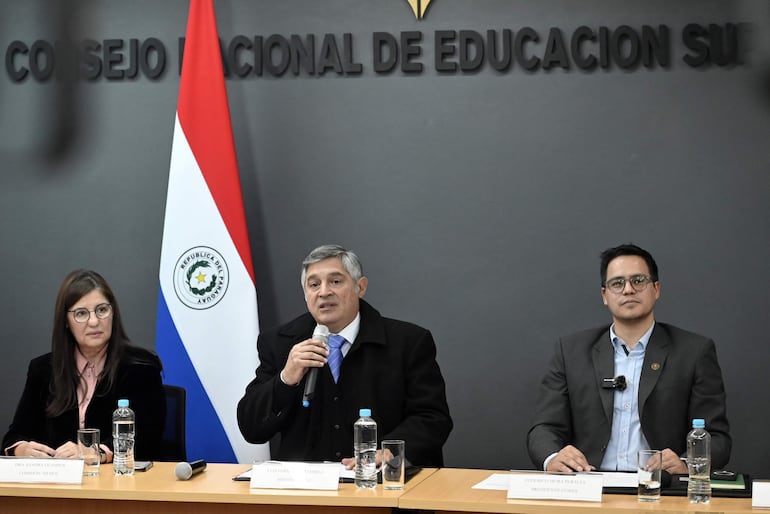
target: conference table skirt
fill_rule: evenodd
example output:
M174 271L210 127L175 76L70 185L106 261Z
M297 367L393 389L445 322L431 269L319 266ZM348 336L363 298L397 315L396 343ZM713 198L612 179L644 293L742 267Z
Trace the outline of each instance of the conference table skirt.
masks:
M311 513L389 513L395 508L450 512L547 514L590 513L602 514L708 512L743 514L762 512L751 508L751 499L715 498L707 505L691 505L685 497L663 497L659 503L640 504L634 495L604 495L602 502L572 502L521 500L507 500L505 491L479 490L471 487L498 471L467 469L425 469L408 481L404 491L385 491L379 486L372 490L357 490L353 484L345 483L336 491L280 490L250 489L248 482L235 482L232 478L248 469L249 465L227 464L209 464L206 471L187 481L176 480L174 473L175 463L156 463L150 470L131 477L114 477L111 465L103 466L99 477L85 477L82 484L74 485L53 484L0 484L0 514L35 514L39 513L86 514L172 514L183 513L206 514L279 513L288 514Z

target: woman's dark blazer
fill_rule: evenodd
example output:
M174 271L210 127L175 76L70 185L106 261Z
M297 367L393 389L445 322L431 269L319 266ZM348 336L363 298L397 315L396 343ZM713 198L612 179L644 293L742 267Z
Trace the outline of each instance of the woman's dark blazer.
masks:
M161 378L162 365L157 355L140 347L128 346L124 351L112 389L106 391L103 382L98 383L95 393L86 410L85 419L85 428L99 428L102 443L112 449L111 419L119 398L129 399L129 405L135 412L136 428L135 457L139 460L155 460L161 453L161 439L164 426L166 405ZM11 425L3 439L2 450L19 441L34 441L45 444L55 449L69 440L75 442L78 426L78 407L74 405L63 413L53 418L46 415L45 411L49 396L49 386L52 374L51 352L31 360L29 365L26 383Z

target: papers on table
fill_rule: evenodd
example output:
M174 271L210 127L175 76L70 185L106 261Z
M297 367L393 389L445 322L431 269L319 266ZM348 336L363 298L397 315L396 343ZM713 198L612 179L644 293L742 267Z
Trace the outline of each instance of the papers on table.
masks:
M638 486L638 480L637 473L631 472L599 472L603 477L603 487L626 488L631 488L636 490Z
M491 475L484 480L471 487L474 489L497 490L502 490L507 491L510 481L511 473L496 473Z
M540 471L513 470L511 473L496 473L491 475L486 479L473 486L474 489L503 490L508 490L512 473L516 473L547 474ZM591 475L601 475L603 478L603 487L625 487L637 489L637 477L636 473L619 472L592 472Z

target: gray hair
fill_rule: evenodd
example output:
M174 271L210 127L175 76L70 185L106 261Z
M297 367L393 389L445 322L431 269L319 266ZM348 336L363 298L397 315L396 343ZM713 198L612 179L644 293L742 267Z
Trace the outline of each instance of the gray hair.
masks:
M354 253L338 245L323 245L313 249L302 262L301 279L301 284L304 290L308 266L331 257L338 257L341 261L346 271L356 283L363 275L362 267L358 256Z

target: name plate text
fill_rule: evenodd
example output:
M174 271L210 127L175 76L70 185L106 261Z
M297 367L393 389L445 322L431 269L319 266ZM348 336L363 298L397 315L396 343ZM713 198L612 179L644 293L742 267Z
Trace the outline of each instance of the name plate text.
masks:
M275 461L268 461L255 464L251 471L250 488L329 490L338 490L340 463L310 463Z
M585 473L513 473L510 480L507 497L513 499L539 499L602 502L602 494L603 478L601 474Z
M49 483L78 484L82 483L84 463L83 459L61 459L6 457L0 457L0 482L7 483Z

